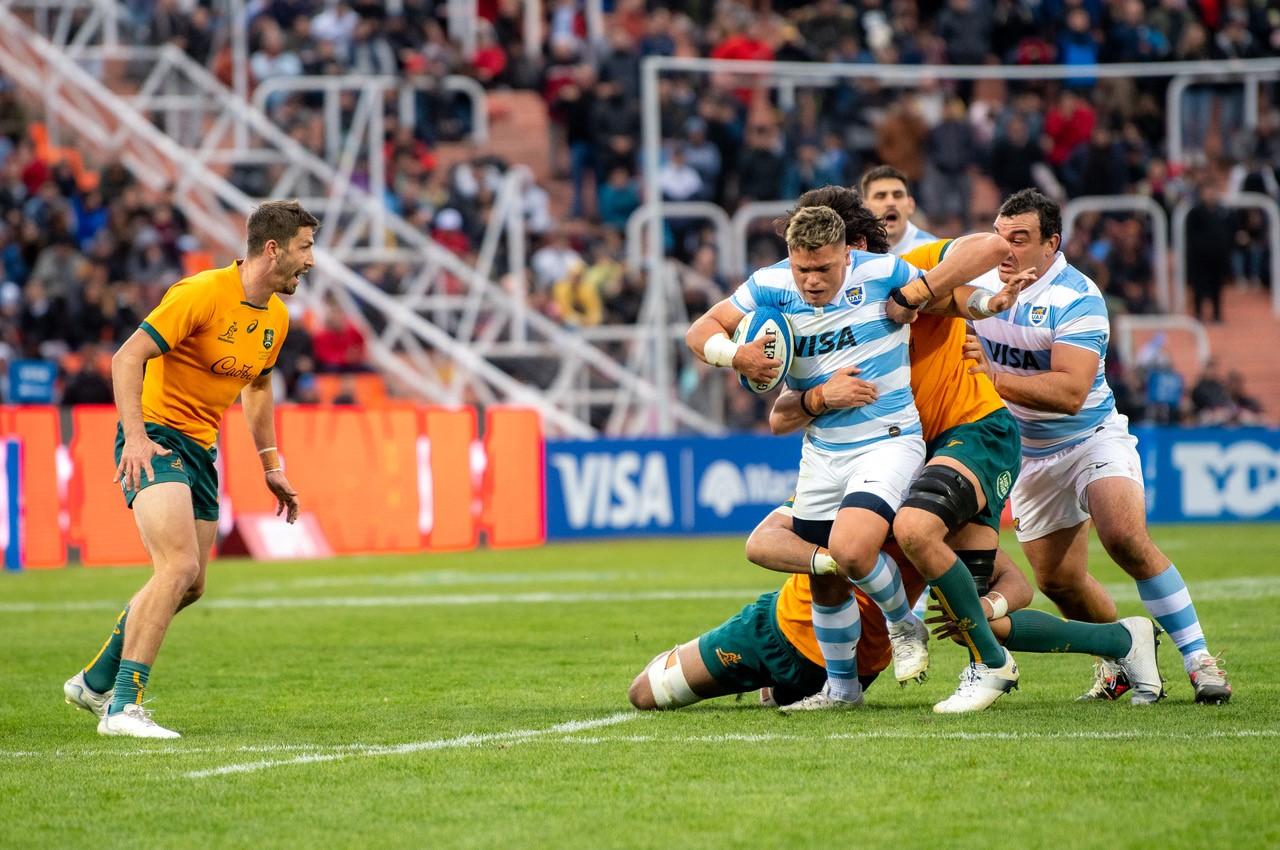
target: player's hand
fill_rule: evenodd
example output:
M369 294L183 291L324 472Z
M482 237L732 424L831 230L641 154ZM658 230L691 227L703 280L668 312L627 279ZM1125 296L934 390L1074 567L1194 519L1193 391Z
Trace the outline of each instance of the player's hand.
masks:
M1003 313L1012 307L1016 301L1018 294L1037 279L1039 273L1034 269L1028 269L1017 272L1007 281L1002 289L991 297L987 309L997 313Z
M150 484L155 482L155 476L152 458L169 456L172 452L156 443L147 436L138 438L126 438L113 482L122 483L125 488L136 491L141 489L144 471Z
M824 382L822 394L823 401L828 409L840 409L858 407L873 403L878 399L878 391L875 384L855 377L861 370L856 366L848 366L837 370Z
M904 325L913 323L918 317L920 313L920 307L911 308L903 307L891 298L885 302L886 318L893 322Z
M277 501L277 517L286 512L286 521L291 524L295 522L299 514L298 492L290 485L282 470L276 470L266 474L266 484Z
M986 374L989 378L993 378L991 367L981 343L975 334L970 333L966 335L962 350L964 359L974 363L968 369L969 374Z
M734 369L754 383L768 383L776 377L781 366L781 361L767 356L764 350L767 339L764 335L751 342L740 345L733 358L732 365Z

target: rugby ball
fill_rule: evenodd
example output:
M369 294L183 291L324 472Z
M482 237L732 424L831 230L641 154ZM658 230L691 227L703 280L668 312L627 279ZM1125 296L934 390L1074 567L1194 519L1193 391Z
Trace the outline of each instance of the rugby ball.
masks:
M765 342L764 352L781 363L778 374L772 381L760 383L750 381L745 375L739 374L739 379L742 386L758 394L767 393L776 387L788 373L793 357L793 333L786 316L775 307L761 307L744 316L734 333L733 340L746 345L764 336Z

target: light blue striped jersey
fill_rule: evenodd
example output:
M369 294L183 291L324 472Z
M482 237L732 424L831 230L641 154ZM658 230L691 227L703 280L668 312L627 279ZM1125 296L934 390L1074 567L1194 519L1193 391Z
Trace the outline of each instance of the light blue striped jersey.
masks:
M918 247L937 241L937 237L919 228L908 220L903 236L899 242L890 249L893 254L902 256Z
M748 314L758 306L773 306L785 314L792 326L794 358L786 379L788 387L802 391L822 383L838 369L857 365L861 370L859 378L877 384L878 401L863 407L828 411L812 421L806 429L806 447L838 452L861 449L879 440L903 434L923 433L910 389L909 328L885 318L885 301L890 290L922 276L920 271L896 256L853 251L843 286L830 304L818 308L807 303L800 293L787 260L755 272L729 299L737 308Z
M1060 252L1046 272L1035 284L1021 291L1012 310L972 323L993 370L1023 376L1041 374L1050 369L1052 348L1058 343L1080 347L1098 354L1099 361L1092 387L1080 412L1072 415L1033 409L1010 402L1005 403L1020 425L1023 457L1041 458L1081 443L1116 412L1112 392L1105 378L1105 359L1109 338L1109 320L1104 300L1096 284L1068 263ZM974 283L996 291L1002 286L994 269Z

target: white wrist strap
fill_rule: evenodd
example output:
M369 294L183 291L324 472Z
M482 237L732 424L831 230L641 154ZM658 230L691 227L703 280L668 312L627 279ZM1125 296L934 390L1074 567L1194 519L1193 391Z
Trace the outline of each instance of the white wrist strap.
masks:
M988 292L979 289L972 292L966 303L966 307L973 318L978 319L987 318L996 315L996 312L988 309L993 296Z
M732 365L734 357L740 347L740 343L735 342L723 333L717 333L709 338L704 346L703 353L706 362L717 367L728 367Z
M991 620L995 620L1004 617L1008 614L1008 603L1004 596L998 592L993 591L986 594L984 598L991 604L992 610Z

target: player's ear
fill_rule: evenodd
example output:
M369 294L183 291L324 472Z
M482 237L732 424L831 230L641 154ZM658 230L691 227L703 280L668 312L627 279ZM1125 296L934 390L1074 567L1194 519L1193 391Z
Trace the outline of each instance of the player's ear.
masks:
M1056 253L1059 249L1061 245L1061 234L1055 234L1049 238L1050 248L1052 252Z

